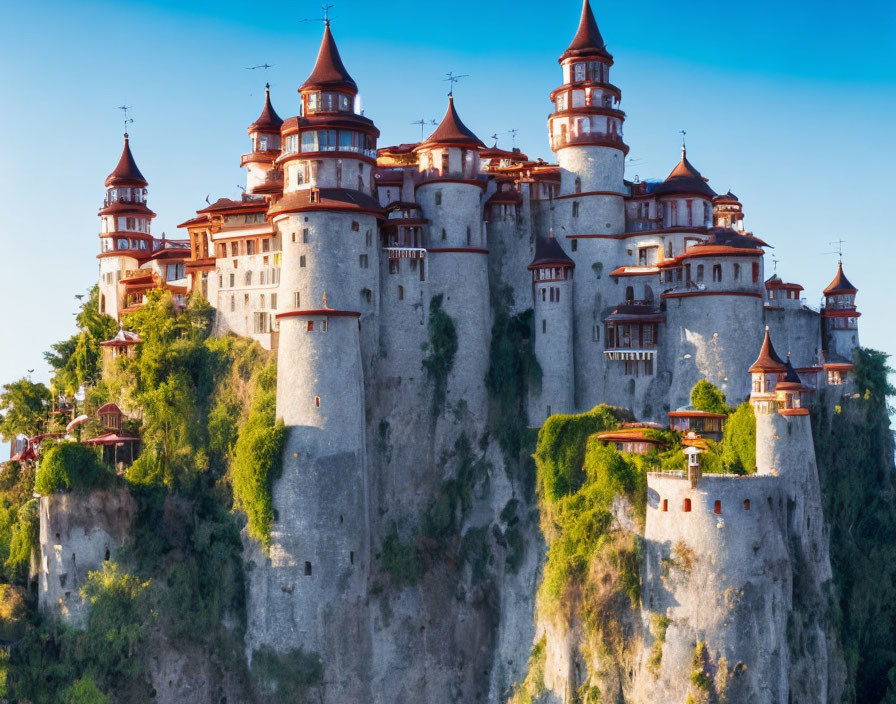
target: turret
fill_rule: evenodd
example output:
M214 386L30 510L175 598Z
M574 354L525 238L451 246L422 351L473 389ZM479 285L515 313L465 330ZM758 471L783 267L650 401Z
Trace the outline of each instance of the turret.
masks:
M124 277L126 272L137 268L139 260L152 254L152 237L150 231L150 224L155 215L146 205L148 183L138 168L129 145L129 135L125 132L123 149L118 164L105 180L106 193L103 206L98 213L101 219L101 251L99 258L100 311L114 317L118 316L122 307L118 283Z
M563 225L567 233L618 234L624 229L624 160L629 148L623 143L622 132L625 115L618 107L622 92L610 82L610 72L613 62L598 28L589 1L585 0L577 33L569 46L559 59L562 69L562 85L550 94L555 110L549 117L549 132L552 150L557 154L561 176L560 199L567 199L558 204L557 223Z
M282 174L276 166L276 160L281 151L281 128L283 121L277 114L271 103L270 94L270 84L265 85L265 102L261 115L247 129L251 142L251 152L242 156L241 165L247 167L247 192L251 194L276 193L282 191Z
M857 290L846 277L840 261L835 279L824 289L825 302L822 311L824 366L828 383L832 385L841 384L853 367L853 353L859 345L858 334L858 319L861 314L857 311L855 300Z
M727 193L715 196L712 201L713 211L713 221L715 226L733 229L739 232L743 232L744 228L743 220L744 216L742 205L739 201L736 195L729 190Z
M713 200L717 195L708 184L706 180L687 158L686 147L682 146L680 161L665 180L653 192L658 196L663 207L663 225L667 228L688 228L698 230L711 227L713 223Z
M768 328L766 328L765 335L759 355L749 370L752 378L752 389L750 400L756 415L774 413L777 409L775 388L781 375L786 375L787 369L785 364L778 355L773 346Z
M535 258L527 268L531 271L534 303L535 353L542 371L541 389L533 390L530 400L530 426L538 427L552 414L573 412L575 408L574 401L573 302L573 277L575 264L566 254L552 232L548 238L539 237L536 241Z
M371 358L378 352L376 310L379 303L378 220L382 213L369 188L378 131L370 120L354 112L357 87L344 67L327 21L315 68L300 89L303 114L283 122L284 151L278 159L286 175L282 196L272 198L268 213L282 246L281 276L278 291L278 342L277 415L286 424L281 477L273 483L274 520L270 556L250 573L247 640L248 651L294 641L321 655L333 701L370 701L370 652L367 590L370 554L367 455L365 428L365 382ZM350 652L335 649L332 632L352 633L356 647Z

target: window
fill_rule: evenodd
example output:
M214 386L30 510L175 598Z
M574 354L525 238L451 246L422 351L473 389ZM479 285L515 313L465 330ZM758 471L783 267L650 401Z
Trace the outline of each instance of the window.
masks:
M425 260L421 259L419 263L419 281L425 281Z
M714 282L722 282L722 266L719 264L714 264L712 270L712 276Z
M297 310L301 308L301 299L300 292L294 292L294 309L298 309Z
M399 274L399 260L389 260L389 274Z
M231 294L230 299L230 311L233 312L235 311L235 296Z
M356 221L351 222L351 230L354 232L358 232L360 228L360 224Z
M759 263L755 261L752 265L752 279L753 283L757 283L759 280Z
M722 512L722 508L721 501L719 500L715 500L714 505L714 514L720 515Z
M231 242L231 256L235 256L234 257L239 255L239 243L234 241L235 242Z
M600 327L597 323L592 326L592 339L595 343L600 341Z
M672 201L670 204L670 211L669 226L678 226L678 205L677 201Z
M303 228L302 233L302 243L308 243L309 239L309 232L308 228Z
M434 195L435 205L437 206L441 206L442 202L442 192L439 190L437 190ZM444 234L444 229L443 232Z
M372 234L371 230L367 230L365 236L365 244L368 248L372 245Z
M466 232L466 240L467 246L471 246L471 228L467 225Z
M276 293L271 293L270 296L270 306L271 310L277 310L277 298L278 298Z
M574 201L572 205L572 217L578 217L579 215L580 205L578 201Z
M701 264L697 266L696 275L696 281L699 283L703 281L704 275L704 265Z
M262 240L262 252L269 252L270 250L270 238L266 238Z
M628 301L633 301L634 299L634 290L633 286L628 286L626 287L625 296L625 300Z
M247 255L255 255L255 240L247 240L246 243L246 251Z
M359 255L359 264L360 268L364 269L368 268L368 255L366 254L363 254Z
M299 266L302 268L306 267L306 258L305 254L300 256L300 261Z
M229 275L229 287L232 288L235 286L235 273L231 272Z
M166 266L166 281L173 281L181 279L185 277L184 264L180 263L181 264L170 264Z
M314 329L314 322L313 320L309 320L308 322L307 320L307 328L306 328L308 332L312 332Z
M743 506L744 510L750 510L750 499L745 499L743 503Z
M685 498L683 504L683 511L686 512L691 512L691 499L689 498Z
M664 512L668 512L668 499L663 499L662 502L662 509L660 509Z
M312 566L310 562L306 561L305 564L304 568L304 572L305 576L311 576L312 574ZM319 405L319 399L320 398L316 397L317 405Z
M689 225L693 225L693 200L686 200L687 224Z
M252 271L246 271L245 276L245 285L247 286L251 286L252 284Z
M266 302L266 298L265 294L260 294L259 299L259 308L263 310L265 307Z
M443 228L441 231L441 238L442 240L446 240L447 238L446 230Z
M254 334L264 334L270 332L270 316L268 313L260 312L255 312L253 316Z
M542 322L542 333L546 333L546 319L543 319Z
M577 176L575 179L574 187L575 189L574 193L581 193L582 191L582 185L581 178Z
M574 252L578 251L577 250L578 240L574 239L571 242L571 250Z
M735 281L739 281L741 276L740 265L739 263L734 263L733 266L733 277Z
M402 285L399 285L397 290L398 296L398 300L404 300L404 289Z

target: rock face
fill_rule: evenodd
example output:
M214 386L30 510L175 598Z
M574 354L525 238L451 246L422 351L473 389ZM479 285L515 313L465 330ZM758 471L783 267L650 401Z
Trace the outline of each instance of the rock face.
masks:
M130 542L132 525L136 509L135 502L126 488L111 490L93 490L85 492L59 493L40 497L40 560L38 596L40 609L72 626L82 626L86 615L86 607L79 592L91 571L101 570L103 562L113 557L116 551Z

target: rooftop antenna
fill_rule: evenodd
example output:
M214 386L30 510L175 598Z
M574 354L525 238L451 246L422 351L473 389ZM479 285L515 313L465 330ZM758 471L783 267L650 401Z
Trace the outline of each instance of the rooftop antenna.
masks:
M515 128L512 129L507 132L511 135L512 139L512 145L514 149L516 146L516 136L519 130Z
M425 130L427 125L438 125L438 121L431 119L420 118L422 119L410 123L416 125L421 125L421 140L426 139Z
M116 108L123 111L124 117L124 135L127 139L128 135L128 125L133 123L133 119L128 117L128 112L133 106L123 105Z
M842 261L843 248L843 244L845 244L845 240L840 239L829 243L829 245L835 248L833 253L837 253L840 261Z
M780 260L774 256L772 256L773 269L773 273L777 274L777 268L778 262L779 264L781 260Z
M450 89L447 97L453 98L453 92L455 84L460 80L465 77L469 77L469 74L458 75L454 75L453 72L449 72L446 74L447 78L442 81L450 83Z

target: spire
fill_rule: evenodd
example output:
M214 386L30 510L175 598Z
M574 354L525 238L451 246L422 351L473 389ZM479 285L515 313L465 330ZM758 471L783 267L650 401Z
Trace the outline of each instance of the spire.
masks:
M842 294L857 293L858 291L849 281L845 276L843 272L842 261L839 261L837 273L833 281L824 289L823 293L827 296Z
M270 132L279 133L283 120L278 116L271 103L270 96L270 86L268 82L265 87L266 94L264 107L262 112L258 119L248 128L248 133L259 132Z
M569 58L602 57L612 61L612 56L607 50L603 39L598 28L589 0L584 0L579 26L576 34L568 48L560 58L561 62Z
M682 194L686 193L700 195L712 198L717 195L708 184L706 180L694 166L687 160L686 146L682 145L681 150L681 158L679 162L662 184L654 191L659 194Z
M762 346L759 356L749 370L750 373L757 373L761 372L787 374L787 367L777 354L772 344L768 327L766 327L764 340Z
M137 166L129 146L129 136L125 131L124 138L124 144L121 156L117 165L113 171L105 180L105 187L121 186L130 187L146 187L148 183L143 176Z
M467 146L485 148L485 146L471 130L464 125L455 108L453 96L450 96L448 108L443 119L437 128L428 139L421 143L420 147L436 145L461 146Z
M325 30L315 65L311 74L299 90L301 91L322 88L339 89L357 93L357 85L349 74L342 61L334 39L330 30L330 22L325 20Z

